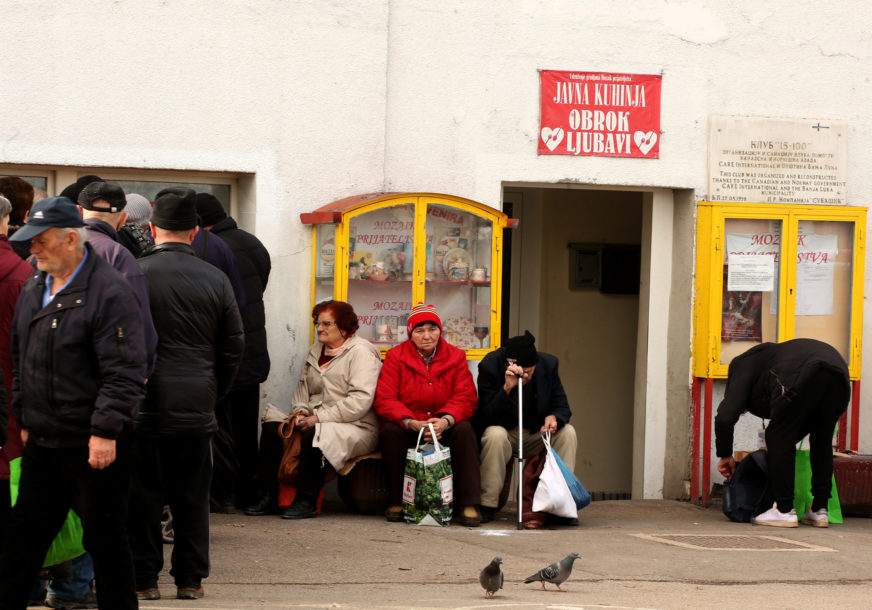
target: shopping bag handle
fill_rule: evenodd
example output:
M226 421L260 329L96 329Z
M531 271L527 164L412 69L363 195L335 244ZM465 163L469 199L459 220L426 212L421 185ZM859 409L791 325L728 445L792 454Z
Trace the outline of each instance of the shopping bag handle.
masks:
M433 441L434 447L437 452L443 450L436 436L434 427L432 423L427 423L428 428L429 427ZM423 425L419 432L419 433L415 449L416 453L420 451L419 450L423 434L424 429Z
M550 430L545 430L541 432L542 439L545 446L550 449L551 448L551 444L550 442L551 438L551 434Z

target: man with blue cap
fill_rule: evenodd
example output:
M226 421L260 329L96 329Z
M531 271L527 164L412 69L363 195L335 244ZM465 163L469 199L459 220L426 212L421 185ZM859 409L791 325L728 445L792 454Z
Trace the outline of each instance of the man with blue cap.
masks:
M15 312L12 329L14 415L19 425L24 446L19 491L0 555L0 609L25 607L31 585L39 572L46 552L71 508L81 517L84 544L95 563L97 597L100 608L137 608L132 560L126 529L129 439L133 416L145 393L146 353L139 303L129 283L88 245L86 229L76 204L67 197L51 197L34 204L26 224L10 238L17 241L30 240L38 271L24 284Z

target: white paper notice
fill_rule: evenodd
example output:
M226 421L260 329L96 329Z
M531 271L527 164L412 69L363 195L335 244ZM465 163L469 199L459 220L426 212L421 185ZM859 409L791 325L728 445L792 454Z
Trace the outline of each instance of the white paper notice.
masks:
M771 292L774 288L775 266L775 255L728 255L728 291L750 291Z
M838 252L838 235L828 235L801 235L798 245L798 257L796 291L796 315L832 315L834 294L834 272L836 259Z

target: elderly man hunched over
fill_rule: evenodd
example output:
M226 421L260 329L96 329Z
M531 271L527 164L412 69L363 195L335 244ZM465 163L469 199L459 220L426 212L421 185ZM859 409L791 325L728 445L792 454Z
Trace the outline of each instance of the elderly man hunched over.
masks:
M518 414L518 383L523 379L523 420L520 424L526 432L524 443L524 456L532 455L542 449L541 431L549 430L552 434L552 446L564 462L572 468L575 462L577 443L576 431L568 422L572 414L558 372L558 361L555 356L536 350L534 336L527 330L524 335L510 338L504 346L486 355L478 366L478 408L473 417L473 422L481 436L481 503L482 522L490 521L498 508L499 496L505 480L506 465L517 451L519 429Z

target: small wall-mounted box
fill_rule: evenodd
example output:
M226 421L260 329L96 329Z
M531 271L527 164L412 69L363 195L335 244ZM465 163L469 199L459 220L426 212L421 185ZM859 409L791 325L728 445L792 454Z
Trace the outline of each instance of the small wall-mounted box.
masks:
M595 244L587 244L569 243L570 252L569 271L569 290L582 290L599 289L601 285L601 264L602 246Z
M629 244L592 244L568 243L570 255L569 264L569 290L587 290L596 289L605 294L639 294L641 262L641 249L639 245Z

